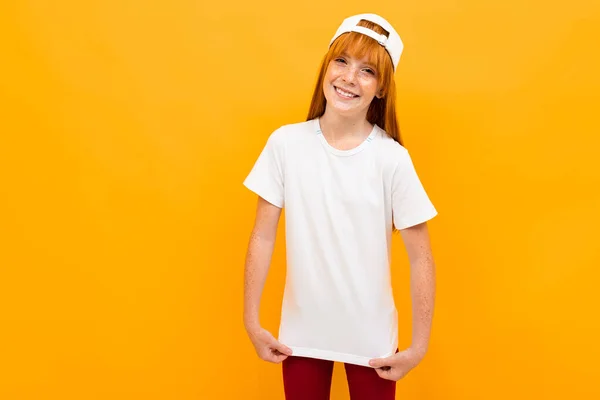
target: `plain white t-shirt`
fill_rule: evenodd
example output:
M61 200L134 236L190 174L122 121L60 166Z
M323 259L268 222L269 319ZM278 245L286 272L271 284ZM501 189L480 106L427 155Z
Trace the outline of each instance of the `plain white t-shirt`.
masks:
M376 125L366 140L351 150L339 150L330 145L323 136L318 119L282 126L273 132L244 182L245 186L272 204L285 210L287 269L278 340L292 349L293 355L323 359L367 366L370 359L394 355L398 345L398 322L391 284L390 264L391 258L392 224L400 230L429 220L438 214L420 181L407 150Z

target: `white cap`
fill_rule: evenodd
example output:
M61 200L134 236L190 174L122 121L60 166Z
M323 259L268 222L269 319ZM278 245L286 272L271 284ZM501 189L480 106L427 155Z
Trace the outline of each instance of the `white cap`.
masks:
M341 35L348 32L357 32L371 37L384 47L391 57L395 72L403 49L403 43L400 37L391 24L379 15L367 13L368 14L360 14L349 17L344 20L331 40L329 46ZM385 36L365 27L356 25L363 19L379 25L384 29L389 32L389 38Z

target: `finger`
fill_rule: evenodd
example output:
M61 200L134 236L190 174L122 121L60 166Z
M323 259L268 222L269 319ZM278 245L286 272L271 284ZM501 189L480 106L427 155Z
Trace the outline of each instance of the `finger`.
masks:
M380 368L385 366L389 366L390 365L390 361L389 358L376 358L378 359L373 359L369 361L369 365L376 368Z
M271 345L273 349L278 351L283 354L288 355L292 355L292 350L288 347L284 345L280 342L274 339L273 340L271 344Z
M390 381L396 381L399 379L395 376L397 376L398 372L395 368L385 367L381 367L383 368L376 368L375 370L379 376L380 378L389 380Z
M264 359L267 361L275 363L279 363L286 359L288 356L276 350L268 350L267 354Z
M262 352L261 357L264 361L272 362L275 362L275 358L276 356L270 349L266 349Z
M382 378L388 380L394 380L392 376L392 370L391 368L386 370L387 369L376 368L375 370L381 379Z
M274 360L273 362L277 363L281 363L283 361L288 358L288 356L284 354L276 354L278 355L274 355Z

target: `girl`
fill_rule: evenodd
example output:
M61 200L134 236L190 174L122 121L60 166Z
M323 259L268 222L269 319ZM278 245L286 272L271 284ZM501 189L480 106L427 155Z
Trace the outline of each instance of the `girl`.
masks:
M247 332L260 359L282 364L284 391L287 400L327 400L329 396L334 362L344 362L351 400L394 400L396 382L420 362L428 346L434 299L434 268L426 222L437 214L416 173L409 153L403 146L396 118L394 75L403 47L400 37L386 20L376 14L360 14L344 20L332 39L321 66L307 121L282 126L273 132L243 184L259 196L255 222L246 257L244 321ZM259 303L271 259L280 213L285 205L287 271L278 340L260 326ZM410 260L413 313L413 341L408 349L398 352L397 316L390 279L391 243L393 230L400 232Z

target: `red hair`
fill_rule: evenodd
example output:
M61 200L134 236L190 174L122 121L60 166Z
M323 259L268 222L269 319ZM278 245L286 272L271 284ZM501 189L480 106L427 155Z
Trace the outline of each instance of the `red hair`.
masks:
M395 103L396 97L396 90L394 78L394 71L392 61L386 50L376 41L370 37L356 32L349 32L341 35L333 42L323 59L307 117L307 121L320 117L325 113L326 101L323 90L323 81L330 62L345 52L351 56L360 59L368 55L368 60L376 68L378 76L378 93L380 89L383 96L379 98L375 97L369 107L366 118L372 124L376 124L398 143L403 144L397 119ZM358 25L371 29L380 34L389 35L387 31L375 23L365 20L361 20Z

